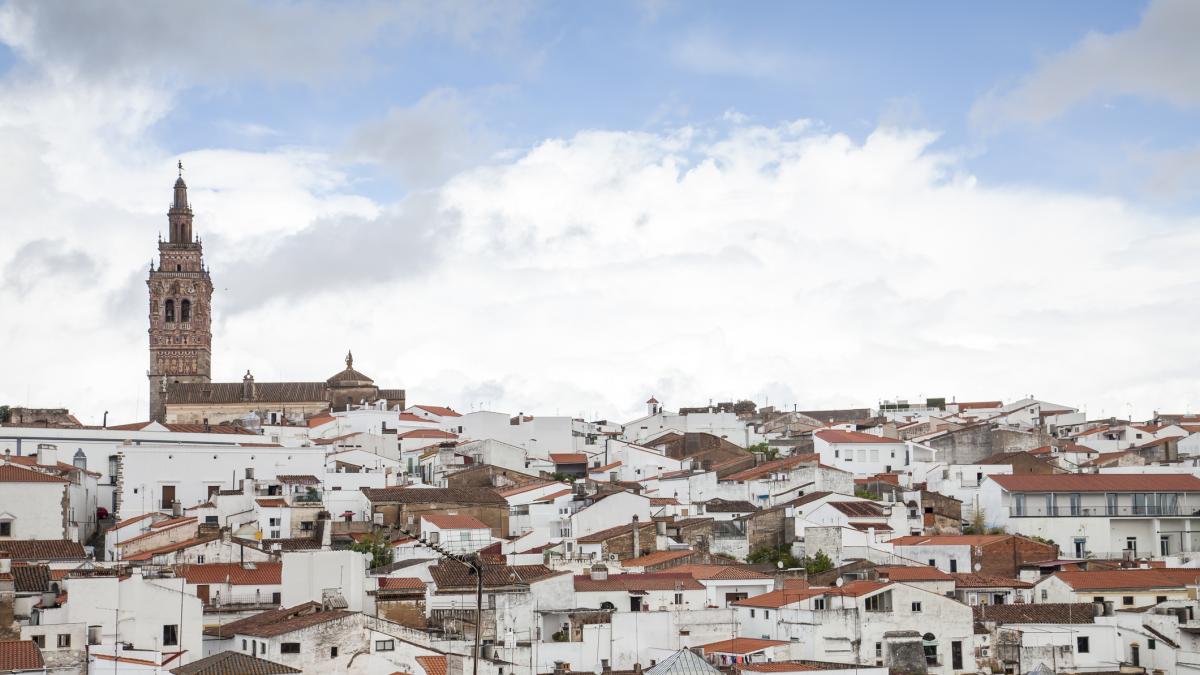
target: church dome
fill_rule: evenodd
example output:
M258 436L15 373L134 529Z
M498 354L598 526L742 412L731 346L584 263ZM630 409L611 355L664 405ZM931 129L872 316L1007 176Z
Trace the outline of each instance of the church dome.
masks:
M345 360L346 364L346 368L328 379L325 383L331 387L364 387L373 385L373 380L369 377L353 368L353 358L352 353L348 353Z

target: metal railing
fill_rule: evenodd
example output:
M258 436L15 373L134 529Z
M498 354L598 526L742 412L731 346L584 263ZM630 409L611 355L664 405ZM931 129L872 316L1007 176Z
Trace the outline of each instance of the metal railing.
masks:
M1109 506L1105 505L1095 506L1071 505L1051 507L1027 505L1023 508L1010 508L1010 517L1125 517L1200 516L1200 510L1195 507L1182 505L1174 506L1155 505L1133 506Z

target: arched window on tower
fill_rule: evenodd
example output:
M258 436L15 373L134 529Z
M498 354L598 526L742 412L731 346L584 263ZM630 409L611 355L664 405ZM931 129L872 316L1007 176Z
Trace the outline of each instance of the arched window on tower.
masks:
M190 300L185 299L181 301L180 312L180 320L183 322L190 322L191 306Z
M174 300L168 299L165 304L165 322L175 322L175 309Z

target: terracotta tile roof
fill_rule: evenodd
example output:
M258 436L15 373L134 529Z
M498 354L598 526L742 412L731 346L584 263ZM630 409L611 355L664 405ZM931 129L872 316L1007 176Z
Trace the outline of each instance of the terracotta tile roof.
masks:
M299 669L258 658L235 651L224 651L173 669L168 671L174 675L229 675L233 673L240 675L284 675L304 672Z
M15 591L19 593L23 592L30 593L44 592L48 590L51 579L49 567L45 565L17 564L12 565L12 576L14 577Z
M956 588L1032 588L1034 584L1016 579L1003 577L998 575L989 575L973 573L953 573Z
M827 505L848 516L855 517L881 517L885 515L883 507L879 504L872 501L834 501Z
M556 464L585 464L589 461L587 455L583 453L550 453L549 457L552 462Z
M416 429L397 434L397 437L401 439L457 439L459 436L453 433L437 429Z
M556 571L544 565L484 565L484 586L488 588L498 588L524 585L570 572ZM473 591L475 587L475 578L470 568L460 563L444 561L428 569L439 591L458 588L469 588Z
M898 444L903 445L905 441L892 438L887 438L875 435L853 431L833 430L823 430L814 432L815 436L831 444L866 444L870 443L893 444Z
M134 524L153 517L160 514L156 512L151 511L135 517L120 520L117 524L110 528L110 531L114 530L118 530L130 525Z
M544 495L537 500L538 503L544 503L551 502L558 498L572 493L571 489L568 488Z
M428 424L432 421L411 413L402 412L398 416L398 421L405 422L418 422Z
M127 545L136 543L159 535L164 531L178 527L194 526L197 525L197 517L191 517L186 519L171 519L157 523L151 526L151 529L141 534L137 535L116 543L116 547L123 547ZM198 531L198 527L193 529Z
M744 580L763 579L772 578L748 568L735 565L692 564L671 568L671 573L683 573L688 574L699 580L717 580L740 579Z
M0 465L0 483L52 483L65 484L70 482L63 478L41 471L9 464Z
M54 466L38 464L36 455L25 455L21 456L9 456L8 459L14 464L31 467L39 467L43 469L58 471L64 473L71 473L77 471L83 471L89 475L98 477L102 475L97 472L84 470L71 464L57 461Z
M168 388L169 400L174 404L203 404L240 403L242 400L243 382L217 383L208 383L169 383ZM316 403L323 404L327 403L326 382L256 382L255 387L258 401L263 401L287 403Z
M770 461L729 475L721 479L722 482L731 481L741 481L752 480L775 472L791 470L804 464L819 463L819 456L815 454L804 454Z
M508 497L520 494L543 487L558 484L553 481L532 481L524 484L496 490L497 493L503 497Z
M895 546L980 546L1003 541L1012 535L912 535L895 538L889 542Z
M923 566L876 566L876 571L880 578L895 582L924 581L952 581L954 577L934 567Z
M444 654L440 656L416 656L415 659L424 670L427 675L447 675L447 658Z
M677 550L675 551L659 551L651 553L635 558L625 560L621 563L625 568L652 566L694 555L692 550Z
M1155 491L1200 492L1200 479L1190 474L1065 474L1043 475L993 475L989 477L1008 491L1031 492L1136 492L1151 489Z
M442 417L461 417L462 415L451 408L443 406L421 405L415 405L414 407Z
M426 590L426 583L417 578L407 577L381 577L378 581L380 590L418 590L422 591Z
M676 498L672 497L651 497L649 501L651 506L657 506L678 505L680 504Z
M282 484L313 485L313 486L320 485L320 481L315 475L276 475L276 481Z
M268 611L217 626L211 626L204 629L204 634L211 637L222 637L227 638L239 634L255 637L272 637L353 615L355 613L343 610L322 611L319 603L309 602L296 606Z
M327 412L322 412L307 419L306 422L307 427L312 428L319 426L332 421L337 418Z
M732 605L745 607L768 608L780 608L810 598L826 594L832 589L821 587L810 587L802 589L786 589L774 590L766 593L736 601Z
M577 538L578 543L599 543L613 538L619 536L632 533L632 523L628 523L590 533ZM643 532L648 529L653 530L656 525L651 521L639 523L639 530Z
M151 525L151 529L159 530L172 528L173 527L197 521L197 517L193 516L182 516L184 517L172 518L157 522Z
M221 535L214 533L166 545L153 549L126 556L122 556L122 560L129 561L143 561L150 560L156 555L161 555L185 549L194 546L201 545L214 540Z
M704 502L704 508L706 512L717 513L747 513L756 511L759 509L750 502L745 500L728 500L717 498Z
M886 587L889 583L867 580L859 580L847 583L843 586L826 592L826 595L838 595L850 597L856 597L864 595Z
M6 540L0 543L0 550L8 551L13 561L31 561L85 560L87 556L81 544L66 540Z
M604 580L593 580L590 575L578 575L573 578L575 592L630 591L675 590L703 590L704 586L689 575L672 572L665 573L628 574L610 575Z
M258 498L254 501L261 507L271 508L286 507L289 505L283 497L273 497L271 498Z
M720 641L702 645L701 649L707 654L717 653L734 654L748 654L764 650L771 647L780 646L790 644L785 641L740 637L732 639Z
M333 437L317 439L313 440L313 444L322 446L329 445L335 445L354 437L364 435L365 432L353 432Z
M1077 591L1132 589L1181 588L1188 585L1195 585L1200 579L1200 568L1152 568L1150 569L1128 569L1085 571L1071 571L1059 572L1054 575Z
M160 423L168 432L181 433L206 433L252 435L259 435L255 432L245 428L226 424L214 425L170 423ZM110 425L105 429L136 431L142 430L151 425L149 421L117 425ZM239 401L241 384L237 383L239 394ZM174 404L180 402L173 399Z
M739 671L775 673L786 672L800 672L841 669L856 669L855 664L817 664L794 661L775 661L773 662L749 663L736 664L734 668Z
M960 411L974 409L991 409L1003 407L1002 401L981 401L979 402L965 402L952 404L957 406Z
M32 640L0 640L0 671L11 672L44 669L44 664L40 650Z
M184 578L191 584L218 584L229 583L235 585L281 585L282 562L258 562L244 564L228 563L189 564L175 566L176 574Z
M428 503L487 504L507 506L507 501L493 490L488 488L436 488L390 487L376 489L364 488L363 492L371 502Z
M1024 603L1022 604L985 605L973 607L975 620L1000 624L1027 623L1071 624L1087 624L1094 623L1095 606L1090 603Z
M489 526L470 515L427 514L420 516L422 520L428 521L440 529L490 529Z
M609 464L604 465L596 467L592 467L588 469L589 473L605 472L623 465L623 461L617 461Z

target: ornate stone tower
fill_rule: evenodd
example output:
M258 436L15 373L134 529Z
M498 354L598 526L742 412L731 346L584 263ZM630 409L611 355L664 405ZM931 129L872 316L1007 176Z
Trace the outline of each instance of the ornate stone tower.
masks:
M193 213L187 199L187 187L182 177L182 166L180 162L180 174L174 186L174 200L168 212L169 236L168 241L159 241L159 262L157 270L152 263L147 283L149 290L149 412L151 420L164 421L167 389L170 382L209 382L211 370L211 300L213 288L208 271L203 264L201 240L192 236Z

